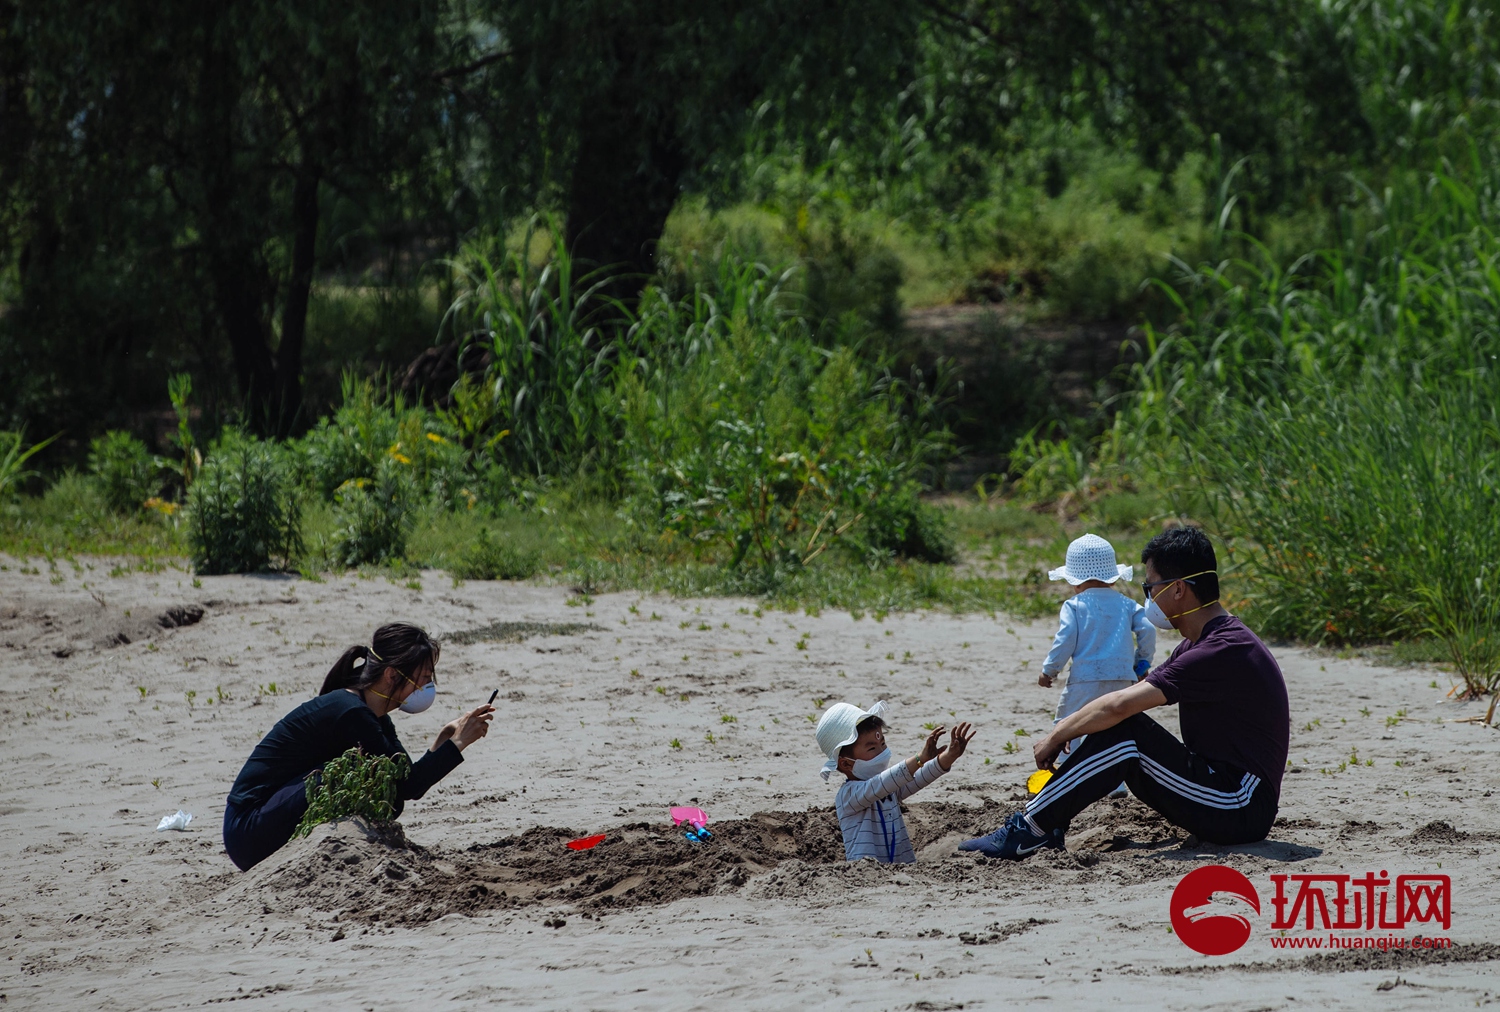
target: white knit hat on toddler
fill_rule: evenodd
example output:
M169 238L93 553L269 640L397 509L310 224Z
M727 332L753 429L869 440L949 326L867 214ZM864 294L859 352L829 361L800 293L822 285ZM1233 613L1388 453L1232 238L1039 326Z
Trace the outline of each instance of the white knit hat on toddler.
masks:
M887 709L884 700L875 702L867 712L850 703L841 702L831 705L817 722L815 734L819 745L829 760L822 767L821 775L826 782L837 769L840 749L857 741L859 735L858 724L869 717L882 717Z
M1133 580L1133 566L1116 564L1115 549L1105 538L1089 533L1071 542L1067 550L1065 566L1048 572L1049 579L1053 581L1065 580L1073 587L1090 580L1097 580L1107 583L1113 583L1122 578L1127 581Z

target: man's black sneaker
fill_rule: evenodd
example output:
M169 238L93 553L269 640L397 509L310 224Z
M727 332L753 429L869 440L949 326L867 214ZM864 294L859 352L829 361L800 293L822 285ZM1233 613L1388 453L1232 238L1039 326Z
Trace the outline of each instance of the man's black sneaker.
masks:
M988 835L966 841L958 846L960 851L976 851L987 856L1018 860L1037 850L1047 847L1054 849L1064 849L1064 832L1059 829L1043 835L1036 834L1027 822L1022 812L1015 812L1001 828Z

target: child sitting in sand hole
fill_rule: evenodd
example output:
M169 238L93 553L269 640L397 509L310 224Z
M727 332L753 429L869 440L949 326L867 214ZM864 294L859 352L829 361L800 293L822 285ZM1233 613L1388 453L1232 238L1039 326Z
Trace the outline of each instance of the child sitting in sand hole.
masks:
M945 729L941 724L932 728L919 754L893 765L891 752L885 741L884 701L879 701L867 711L843 701L827 708L816 727L816 738L828 760L821 771L825 782L836 772L846 777L836 796L835 806L848 861L869 857L881 863L913 863L916 857L900 811L900 803L947 772L975 735L970 723L963 722L954 727L948 745L940 751L937 742Z
M1101 696L1135 685L1149 668L1156 646L1156 632L1146 618L1144 607L1115 589L1117 580L1132 581L1134 567L1117 564L1115 551L1109 540L1087 533L1069 544L1064 567L1048 572L1052 581L1067 580L1074 595L1062 604L1059 615L1059 627L1038 679L1039 686L1050 687L1071 661L1065 686L1060 694L1055 724ZM1068 743L1061 758L1065 758L1083 740L1077 737ZM1110 796L1124 796L1126 789L1122 783Z

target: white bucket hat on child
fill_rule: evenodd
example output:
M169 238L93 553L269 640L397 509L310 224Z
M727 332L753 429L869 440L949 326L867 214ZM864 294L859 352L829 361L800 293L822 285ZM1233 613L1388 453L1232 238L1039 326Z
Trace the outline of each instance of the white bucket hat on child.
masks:
M869 710L863 710L853 704L842 702L831 705L819 719L815 731L817 742L828 758L820 773L825 781L836 771L840 750L856 741L859 735L858 724L869 717L883 717L887 704L882 700L873 704Z
M1133 580L1133 565L1117 565L1115 552L1112 545L1102 537L1089 533L1071 542L1067 550L1065 566L1048 572L1049 579L1053 581L1065 580L1074 587L1091 579L1111 583L1122 578L1127 581Z

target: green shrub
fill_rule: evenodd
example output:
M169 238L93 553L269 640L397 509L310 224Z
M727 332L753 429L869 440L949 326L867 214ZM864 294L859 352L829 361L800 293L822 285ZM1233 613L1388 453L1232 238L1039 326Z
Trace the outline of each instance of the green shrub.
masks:
M159 494L162 488L162 472L165 463L149 453L144 443L127 432L112 430L92 441L88 468L98 481L107 506L117 512L129 514L141 510L146 500Z
M886 334L896 334L901 328L901 308L899 294L903 281L903 266L896 253L867 231L835 216L824 228L796 230L797 246L803 266L803 284L808 302L806 313L818 322L855 319L865 326Z
M194 569L203 574L237 573L291 567L301 551L300 520L301 504L291 470L280 447L231 431L214 447L189 492L187 536Z
M106 519L117 522L110 514L100 483L94 476L80 474L72 468L60 475L41 497L40 508L45 515L75 527L88 528Z
M859 329L894 335L901 330L902 290L909 267L894 244L904 235L886 216L851 214L840 200L822 201L805 192L781 195L769 204L743 204L713 212L702 199L685 198L674 210L658 251L662 285L676 292L692 292L695 283L713 283L726 256L767 263L797 263L800 268L788 285L799 301L799 311L817 326L844 320L858 321ZM768 210L771 205L783 207L783 214Z
M344 484L335 493L334 519L336 528L332 537L330 556L336 563L346 566L395 562L404 558L417 498L415 485L409 467L398 460L388 458L380 462L373 479L354 479Z
M1266 406L1222 405L1195 453L1202 484L1212 492L1219 525L1257 583L1250 596L1254 617L1270 634L1309 640L1358 643L1453 632L1459 640L1488 624L1498 599L1493 559L1500 557L1500 451L1495 440L1500 382L1446 378L1437 389L1427 389L1390 375L1369 375L1351 390L1313 383L1290 400Z
M358 746L329 761L321 770L308 775L304 786L308 807L293 833L294 837L306 837L319 824L350 818L361 818L377 824L390 822L395 816L400 781L409 776L411 768L409 757L402 752L395 755L365 755Z
M956 556L955 534L950 518L942 511L919 498L916 483L910 483L903 489L893 490L889 495L868 505L865 510L865 519L852 530L856 540L864 546L867 557L874 559L883 554L935 563L951 562Z
M326 416L302 439L300 446L309 485L325 498L331 498L340 487L353 480L373 478L378 465L400 441L398 419L389 402L378 396L372 382L347 373L343 377L341 404L332 416Z
M621 397L627 407L626 446L636 483L638 512L680 544L720 555L732 569L747 562L767 571L790 571L804 566L838 543L873 546L887 552L907 545L908 528L891 502L913 494L913 475L945 449L944 435L930 428L931 402L873 368L850 346L824 348L813 341L808 323L788 308L781 287L792 275L725 259L717 288L678 303L658 293L648 298L639 328L653 359L636 361L621 377Z
M299 443L306 484L330 501L347 483L373 479L384 461L392 460L407 467L418 497L430 496L450 508L472 507L477 502L470 465L471 456L452 426L452 412L431 412L419 406L407 406L400 395L380 396L373 382L346 373L343 384L342 403L332 416L323 418Z
M453 578L461 580L524 580L535 574L541 567L541 558L537 552L519 548L508 540L492 539L488 527L481 527L476 538L460 555L457 562L449 567Z

